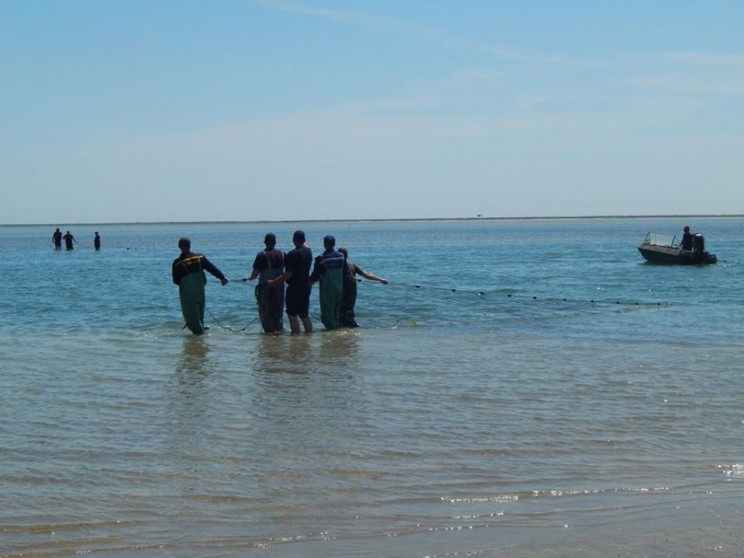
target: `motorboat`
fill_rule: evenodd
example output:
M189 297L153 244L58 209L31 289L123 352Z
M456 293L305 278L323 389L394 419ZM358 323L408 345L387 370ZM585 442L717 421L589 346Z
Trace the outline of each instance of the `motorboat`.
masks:
M657 233L649 232L642 243L637 248L646 261L654 264L677 265L698 265L713 264L717 263L717 257L705 250L705 241L703 235L697 233L693 237L693 250L684 250L676 240L676 235L672 236Z

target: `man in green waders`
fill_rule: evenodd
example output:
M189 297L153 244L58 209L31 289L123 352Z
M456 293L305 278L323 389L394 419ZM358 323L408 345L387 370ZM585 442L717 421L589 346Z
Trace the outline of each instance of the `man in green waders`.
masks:
M283 329L284 287L283 282L269 284L269 280L275 279L283 275L285 254L280 250L276 249L276 236L272 233L267 233L264 240L265 249L257 254L254 261L251 275L242 281L252 281L258 277L259 281L254 292L257 300L260 320L265 333L281 333Z
M350 273L342 254L335 250L335 238L328 234L324 239L324 253L316 257L311 278L311 282L319 281L320 285L319 292L321 312L321 321L328 330L340 328L340 317L344 278Z
M175 259L172 265L172 271L173 283L179 286L179 293L182 312L187 327L195 334L199 335L204 333L205 292L206 277L204 270L218 278L223 286L227 284L228 280L219 269L209 262L204 255L192 253L190 238L182 237L178 243L181 253L179 257Z

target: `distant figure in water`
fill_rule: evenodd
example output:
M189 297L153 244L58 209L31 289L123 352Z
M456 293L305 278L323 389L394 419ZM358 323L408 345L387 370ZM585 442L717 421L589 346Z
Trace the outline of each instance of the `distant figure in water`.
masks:
M73 235L71 234L69 230L67 230L65 236L64 234L62 238L63 238L65 242L66 250L73 250L73 242L77 242Z
M101 241L100 236L98 232L94 232L94 247L96 251L100 250L101 246Z
M689 225L683 228L683 233L681 242L681 246L682 250L693 251L693 235L690 231Z
M54 231L52 239L55 247L55 250L61 250L62 240L62 236L63 236L59 228L56 228L55 233Z
M358 327L359 325L355 320L355 304L357 296L357 274L369 280L378 282L387 285L389 280L365 271L357 265L348 261L348 252L346 248L339 248L338 250L343 256L350 273L344 280L340 316L341 325L347 327Z
M179 286L179 294L182 312L187 327L195 334L199 335L204 333L205 291L206 277L204 270L218 278L223 286L227 284L228 280L218 268L208 261L204 255L191 253L191 242L189 238L181 237L178 243L181 253L172 263L172 277L173 283Z

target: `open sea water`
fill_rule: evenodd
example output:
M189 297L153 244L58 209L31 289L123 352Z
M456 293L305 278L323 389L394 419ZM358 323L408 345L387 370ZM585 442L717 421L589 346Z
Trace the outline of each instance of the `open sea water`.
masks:
M741 557L744 553L744 218L627 218L607 219L188 224L67 226L79 241L72 252L52 250L50 226L0 226L0 251L3 263L0 326L0 556L7 557L349 557ZM322 236L332 233L360 267L389 279L390 285L361 281L356 311L363 328L324 332L320 323L316 288L310 305L316 331L309 335L261 335L252 285L244 282L266 231L277 233L280 248L289 249L294 229L303 227L316 254L322 251ZM183 234L233 281L224 287L211 277L207 289L209 333L197 338L184 329L170 267ZM645 264L636 249L648 231L679 233L686 223L702 234L720 263L705 267L670 267ZM93 230L100 231L104 248L93 251Z

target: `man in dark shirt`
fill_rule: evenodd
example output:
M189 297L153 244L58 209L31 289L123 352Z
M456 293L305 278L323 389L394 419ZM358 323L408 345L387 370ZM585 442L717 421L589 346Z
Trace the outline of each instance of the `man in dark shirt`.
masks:
M683 233L681 242L681 246L682 250L693 251L693 235L690 231L689 226L684 226Z
M312 323L309 317L309 303L311 290L310 275L310 270L313 261L311 249L305 245L305 233L298 229L293 236L294 249L287 253L284 260L285 270L283 274L277 278L267 281L268 285L287 282L287 287L285 300L286 310L290 324L290 329L293 334L300 333L300 319L306 333L310 333L312 329Z
M53 234L53 243L55 247L55 250L61 250L62 238L62 234L59 228L56 228L55 232Z
M265 249L257 254L254 260L252 274L243 281L250 281L259 278L255 291L255 296L257 301L260 320L265 333L278 333L283 332L284 283L267 284L269 280L275 279L282 275L284 268L284 253L276 248L276 236L272 233L267 233L264 240Z
M229 282L219 269L209 262L204 255L192 253L190 239L182 236L178 243L181 253L172 263L172 277L173 283L179 286L179 295L182 312L186 325L193 333L198 335L204 333L205 290L206 278L204 270L218 278L223 286Z
M66 247L66 250L73 250L74 246L73 247L73 242L77 242L73 235L71 234L69 230L65 232L67 233L62 237L64 239Z

